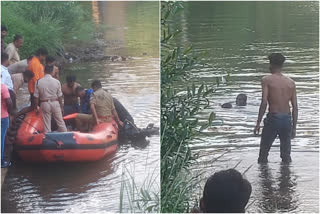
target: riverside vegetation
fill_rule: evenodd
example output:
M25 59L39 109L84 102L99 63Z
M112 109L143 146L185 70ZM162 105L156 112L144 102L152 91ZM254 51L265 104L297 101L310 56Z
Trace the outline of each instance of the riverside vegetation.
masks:
M186 48L178 46L174 39L180 32L179 27L173 20L183 8L183 2L162 2L161 5L161 212L166 213L180 213L189 212L191 195L198 182L197 176L190 176L188 168L196 159L197 155L191 153L189 143L204 129L210 126L215 118L215 114L212 111L207 122L197 120L196 115L209 106L208 96L214 93L219 81L209 86L204 83L196 86L190 78L189 71L193 68L201 66L207 66L199 55L192 53L192 45ZM178 82L184 82L183 86L178 89L176 86Z
M8 34L5 39L6 44L11 43L14 35L19 34L23 36L25 42L23 46L19 51L22 59L26 58L31 55L40 47L46 47L51 55L61 54L62 56L65 45L78 44L92 40L93 34L96 30L92 20L90 10L86 9L88 6L86 2L76 2L72 1L60 2L34 2L30 1L22 2L21 1L13 2L6 1L1 3L1 15L2 13L1 25L6 25L8 29Z

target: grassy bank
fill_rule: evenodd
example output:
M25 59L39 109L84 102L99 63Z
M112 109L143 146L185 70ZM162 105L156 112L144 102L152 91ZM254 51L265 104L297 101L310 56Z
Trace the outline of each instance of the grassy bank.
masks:
M29 1L25 2L19 1L14 2L1 2L1 25L6 25L8 29L8 33L4 43L8 44L12 41L15 34L21 34L24 38L24 46L19 50L21 58L24 59L32 54L40 47L46 47L50 54L54 55L63 50L65 44L85 42L89 42L92 38L95 28L91 18L90 2L75 2L71 1L67 2L35 2Z
M161 115L161 212L166 213L182 213L189 212L191 196L197 185L197 175L193 177L187 168L196 161L196 155L192 154L189 144L199 133L203 129L209 126L214 118L214 113L211 113L207 122L201 122L196 119L196 115L205 108L209 108L209 101L206 96L211 96L214 91L212 82L210 88L205 84L195 85L190 78L189 71L196 66L203 64L200 56L193 54L191 46L187 48L180 47L176 42L176 36L181 33L177 23L173 21L183 9L183 3L179 2L162 2L161 15Z

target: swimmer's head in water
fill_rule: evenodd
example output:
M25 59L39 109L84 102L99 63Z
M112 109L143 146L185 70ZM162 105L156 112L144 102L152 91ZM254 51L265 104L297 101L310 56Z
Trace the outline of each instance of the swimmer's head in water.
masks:
M246 204L247 204L251 194L252 189L251 185L247 180L243 178L241 173L234 169L229 169L217 172L208 179L206 183L204 188L203 195L200 202L200 208L202 212L209 213L244 213Z
M247 96L244 94L238 94L238 96L236 98L236 105L239 106L246 106L247 104Z

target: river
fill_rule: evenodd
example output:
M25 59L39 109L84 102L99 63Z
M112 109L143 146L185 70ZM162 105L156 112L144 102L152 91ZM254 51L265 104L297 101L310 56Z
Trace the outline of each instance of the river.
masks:
M153 135L144 142L121 145L116 153L98 162L79 164L51 164L39 165L16 162L10 167L4 184L2 188L2 212L35 212L39 213L50 212L73 212L77 213L84 212L119 212L121 195L121 185L127 185L134 177L134 183L138 188L145 186L150 193L159 191L159 174L160 140L159 135ZM124 105L133 117L137 126L144 129L149 123L154 123L155 126L160 127L160 111L159 42L159 2L87 2L92 9L93 19L97 24L105 25L104 37L108 45L105 50L105 55L111 56L115 55L130 56L131 59L124 61L103 61L72 64L66 68L61 79L63 83L66 74L76 74L78 83L89 88L92 80L97 79L101 81L104 89L106 89ZM132 202L128 195L133 193L129 190L123 190L123 198L122 211L133 211ZM26 92L21 94L24 100L17 103L24 103L28 97Z
M191 43L196 53L204 53L205 62L212 66L208 68L197 67L191 71L193 79L198 83L205 82L210 85L214 85L218 77L221 83L216 93L209 98L211 102L210 108L203 111L199 116L200 120L204 121L208 119L210 113L214 110L217 118L213 126L205 130L198 140L192 141L192 151L200 156L190 171L195 175L204 173L199 180L199 188L195 189L194 199L199 198L207 178L216 171L234 167L245 175L252 185L253 189L247 208L247 212L319 212L319 39L319 2L285 2L192 2L184 3L185 8L176 20L183 32L176 41L184 47ZM267 56L273 52L282 52L287 58L284 67L284 73L296 82L298 98L299 116L297 130L297 136L292 142L292 156L293 162L289 165L281 165L279 149L279 139L276 139L270 152L269 163L266 167L262 167L257 164L260 138L253 135L253 130L257 119L261 96L260 79L268 73L268 61ZM234 102L238 93L245 93L249 99L246 107L236 107ZM219 106L226 102L232 102L233 108L229 109L224 109ZM228 80L225 84L224 79Z

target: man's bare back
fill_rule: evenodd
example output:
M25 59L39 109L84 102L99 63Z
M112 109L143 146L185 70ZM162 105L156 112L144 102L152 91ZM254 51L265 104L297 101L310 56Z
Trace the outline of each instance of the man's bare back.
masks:
M80 87L80 84L75 82L74 83L71 89L66 82L64 85L63 83L62 87L62 91L64 96L64 105L73 105L77 103L78 103L78 97L76 95L75 90L79 85Z
M269 112L274 113L290 113L290 107L289 102L293 103L295 96L296 92L295 85L294 81L290 78L285 76L281 73L276 73L266 76L262 79L262 84L263 96L266 96L269 106Z
M269 112L264 120L264 125L261 137L258 163L268 163L268 155L273 142L279 135L280 143L280 156L283 162L287 163L291 162L291 158L290 154L291 150L291 138L296 137L296 131L298 112L296 89L294 81L282 74L282 68L286 58L280 53L273 53L268 56L270 63L269 68L271 75L263 77L261 82L262 86L262 99L260 104L258 117L256 125L254 129L254 134L259 134L260 124L267 107L269 104ZM290 114L290 104L291 102L292 114Z

